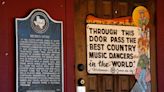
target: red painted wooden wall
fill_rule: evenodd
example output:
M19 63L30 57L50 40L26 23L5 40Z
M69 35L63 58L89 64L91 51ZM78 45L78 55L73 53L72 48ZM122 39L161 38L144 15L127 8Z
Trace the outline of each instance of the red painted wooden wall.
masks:
M6 0L2 1L2 0L0 2L0 92L15 92L16 90L16 68L15 39L15 18L22 18L27 16L32 10L36 8L40 8L44 10L49 13L50 16L55 20L62 20L64 24L64 58L65 68L64 66L65 74L65 88L66 92L73 92L75 91L74 74L74 41L73 34L74 36L73 27L73 0Z
M158 73L157 71L158 88L158 92L164 92L164 85L163 87L164 83L164 12L163 8L164 10L164 6L163 3L164 5L164 0L157 0L156 11L157 9L157 23L156 21L157 27L157 69Z

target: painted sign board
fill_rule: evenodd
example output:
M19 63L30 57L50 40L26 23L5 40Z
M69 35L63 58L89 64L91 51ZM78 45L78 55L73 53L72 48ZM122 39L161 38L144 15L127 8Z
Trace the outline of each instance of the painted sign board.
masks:
M49 16L47 12L41 9L35 9L25 18L16 18L16 92L64 92L64 71L63 66L64 68L63 59L63 25L62 21L58 21L54 20Z
M86 28L87 40L87 67L88 73L93 74L135 74L136 66L137 68L138 58L138 40L139 36L138 27L130 26L109 25L97 24L87 24Z
M128 75L134 75L137 81L133 87L130 92L151 92L151 71L150 63L151 65L150 54L150 31L151 31L149 23L150 17L148 10L143 6L139 6L134 9L132 16L112 19L104 19L95 17L91 15L88 15L87 18L86 22L87 22L86 28L87 50L87 70L89 74L116 74L121 75L119 74Z

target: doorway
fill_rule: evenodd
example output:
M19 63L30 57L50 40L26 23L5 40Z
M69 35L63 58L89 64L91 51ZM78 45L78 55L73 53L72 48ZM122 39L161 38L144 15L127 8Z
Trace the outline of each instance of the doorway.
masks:
M86 52L87 48L86 47L86 28L85 30L86 22L86 18L88 14L91 14L97 17L102 18L109 19L121 17L131 16L134 9L138 6L144 6L149 10L151 18L150 23L151 34L150 39L151 49L150 51L154 53L151 53L151 74L152 92L156 92L156 56L155 51L156 53L155 44L155 19L154 15L155 11L155 1L153 0L139 0L141 1L135 0L86 0L75 0L74 6L75 18L74 24L75 40L75 60L76 86L84 85L86 88L86 92L130 92L134 85L136 81L135 77L131 75L117 75L97 74L88 74L86 69L87 65ZM80 82L78 82L82 80L83 81L82 85Z

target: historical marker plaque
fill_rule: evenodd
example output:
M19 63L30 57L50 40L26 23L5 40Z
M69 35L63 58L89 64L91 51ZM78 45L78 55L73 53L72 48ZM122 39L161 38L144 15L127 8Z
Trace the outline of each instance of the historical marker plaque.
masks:
M64 83L63 54L63 25L62 21L56 21L51 18L50 17L44 10L39 9L35 9L25 18L16 18L16 92L64 92Z

